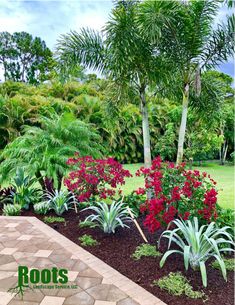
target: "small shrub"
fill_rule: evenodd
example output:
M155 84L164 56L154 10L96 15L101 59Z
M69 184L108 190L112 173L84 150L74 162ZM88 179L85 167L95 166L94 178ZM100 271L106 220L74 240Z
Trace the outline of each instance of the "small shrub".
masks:
M43 214L43 215L47 214L47 213L50 209L50 207L48 203L46 202L42 202L34 204L34 210L36 214Z
M85 227L93 228L97 226L96 224L95 224L91 221L80 221L79 223L79 227L82 228L87 228Z
M153 282L153 285L155 285L159 287L164 290L167 290L169 294L177 296L185 295L190 298L194 299L201 298L205 298L205 293L201 291L194 291L192 286L189 283L189 282L186 277L181 274L181 272L175 272L177 273L170 272L169 275L163 277Z
M82 246L94 246L98 245L98 242L94 239L93 239L91 235L88 235L86 234L80 237L79 238L80 241Z
M223 259L225 266L226 270L230 271L234 271L235 267L235 263L234 258L224 258L224 261ZM218 261L214 261L211 265L214 269L220 269L220 265L219 265Z
M3 215L8 216L16 216L20 215L21 209L21 205L17 204L4 204L3 211Z
M144 224L152 233L158 229L165 226L176 218L180 217L186 220L194 217L198 217L200 223L205 224L216 220L217 216L217 192L215 188L216 182L206 173L201 173L197 170L186 170L184 162L178 166L168 162L162 162L161 158L158 157L154 159L150 168L141 167L136 174L138 176L144 176L145 180L145 189L142 189L143 193L147 193L151 194L151 198L147 199L145 204L141 206L140 211L146 213Z
M132 258L136 260L138 260L142 257L157 257L161 256L161 254L160 252L156 250L156 246L148 244L142 244L138 246L135 251L132 255Z
M49 223L64 223L65 221L66 220L62 217L55 217L51 216L48 216L44 217L44 222Z
M127 208L120 202L113 202L113 203L109 205L105 203L101 202L97 202L95 206L89 207L81 211L90 210L95 212L95 213L88 216L85 220L85 222L90 221L88 222L92 222L102 229L104 232L109 234L111 233L115 233L115 230L119 227L125 228L125 227L129 228L127 224L125 223L132 220L129 216L129 214Z
M123 169L123 166L112 158L102 159L104 160L98 159L100 160L93 159L90 155L85 157L77 158L70 158L66 163L74 168L78 166L78 170L72 171L64 181L65 186L72 192L75 193L79 202L84 202L97 197L102 200L103 199L109 198L113 199L117 192L117 186L125 184L125 177L131 177L130 171Z
M218 217L216 221L216 224L220 227L228 226L232 228L230 229L234 230L235 213L233 209L226 209L219 207L218 212ZM233 235L233 231L232 232Z

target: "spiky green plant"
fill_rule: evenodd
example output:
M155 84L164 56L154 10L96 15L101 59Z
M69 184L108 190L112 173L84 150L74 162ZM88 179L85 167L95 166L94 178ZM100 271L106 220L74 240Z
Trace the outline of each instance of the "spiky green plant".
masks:
M120 202L121 201L117 202L113 201L109 206L107 203L101 202L97 202L95 206L89 207L82 210L82 211L89 210L94 212L94 214L89 215L85 220L84 222L92 222L102 229L104 232L109 234L111 233L115 233L116 229L119 227L125 228L129 228L129 227L126 223L126 222L131 221L131 216L130 218L127 208Z
M20 215L21 209L22 208L20 204L4 204L3 209L3 215L8 216L16 216Z
M54 210L57 215L60 216L66 211L68 211L71 207L71 205L75 203L76 204L74 195L65 190L56 190L52 192L47 192L45 196L47 198L46 199L45 203L48 205L49 209L50 209Z
M34 208L35 213L39 214L43 214L45 215L50 209L50 204L49 206L48 202L41 202L34 204L33 208Z
M159 242L159 247L162 238L168 238L168 251L163 256L160 262L160 267L163 267L167 257L173 254L181 254L184 258L185 269L188 270L189 264L194 269L200 268L200 270L203 284L206 288L207 284L206 261L210 258L214 257L219 264L224 279L227 281L225 264L221 253L235 251L233 250L234 244L233 239L231 234L226 231L230 228L229 227L217 228L215 223L213 222L208 225L199 226L198 220L195 216L194 219L185 221L177 219L172 222L176 227L175 229L164 231L160 237ZM180 249L169 250L171 245L173 241ZM226 248L225 248L219 246L225 244L226 244Z
M35 187L35 185L36 179L29 176L30 175L26 176L24 170L21 168L17 168L16 171L16 175L13 179L11 185L14 191L11 191L11 195L7 197L3 200L6 202L14 204L18 204L22 207L20 208L28 209L30 204L37 203L41 196L41 190Z

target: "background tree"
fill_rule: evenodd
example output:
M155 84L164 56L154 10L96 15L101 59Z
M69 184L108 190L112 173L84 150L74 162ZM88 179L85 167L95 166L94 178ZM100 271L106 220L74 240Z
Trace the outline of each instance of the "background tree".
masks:
M47 79L47 75L49 71L53 68L54 62L52 57L52 53L46 45L46 43L38 37L33 38L29 33L23 32L16 32L11 35L7 32L2 32L0 35L0 63L3 67L5 80L11 80L15 81L28 82L32 84L38 83Z
M66 162L69 157L73 157L75 152L77 152L82 156L90 155L94 157L98 157L101 156L102 147L98 144L100 137L94 132L90 126L78 120L70 113L66 113L61 116L54 114L51 118L41 117L41 128L37 127L27 126L24 127L24 134L6 146L1 155L1 160L2 158L0 181L3 181L10 178L15 171L17 167L22 167L29 175L35 175L42 187L45 188L44 183L45 177L52 178L59 190L61 188L62 178L66 172L67 166Z

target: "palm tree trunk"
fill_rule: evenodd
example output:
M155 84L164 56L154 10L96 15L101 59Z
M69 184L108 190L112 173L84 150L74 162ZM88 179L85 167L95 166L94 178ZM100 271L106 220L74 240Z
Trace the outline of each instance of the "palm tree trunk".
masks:
M151 166L151 155L150 136L149 123L148 116L148 112L147 105L145 97L145 90L143 90L140 92L141 104L142 122L143 141L144 149L144 163L146 168Z
M176 160L177 165L181 163L183 159L183 149L185 137L186 128L187 118L188 107L189 97L189 84L187 83L184 88L183 97L183 106L181 119L181 123L179 132L178 145L177 158L177 162Z

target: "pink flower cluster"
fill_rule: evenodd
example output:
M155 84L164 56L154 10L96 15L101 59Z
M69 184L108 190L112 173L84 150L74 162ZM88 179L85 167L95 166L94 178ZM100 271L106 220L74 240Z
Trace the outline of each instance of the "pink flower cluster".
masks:
M84 202L88 200L97 196L101 199L112 198L116 195L117 192L121 193L121 191L117 190L117 186L125 184L125 177L131 177L130 171L123 169L123 166L112 158L102 159L94 159L90 156L82 157L74 156L76 157L68 159L67 164L77 169L69 173L68 177L64 179L64 184L71 192L75 193L79 202Z

